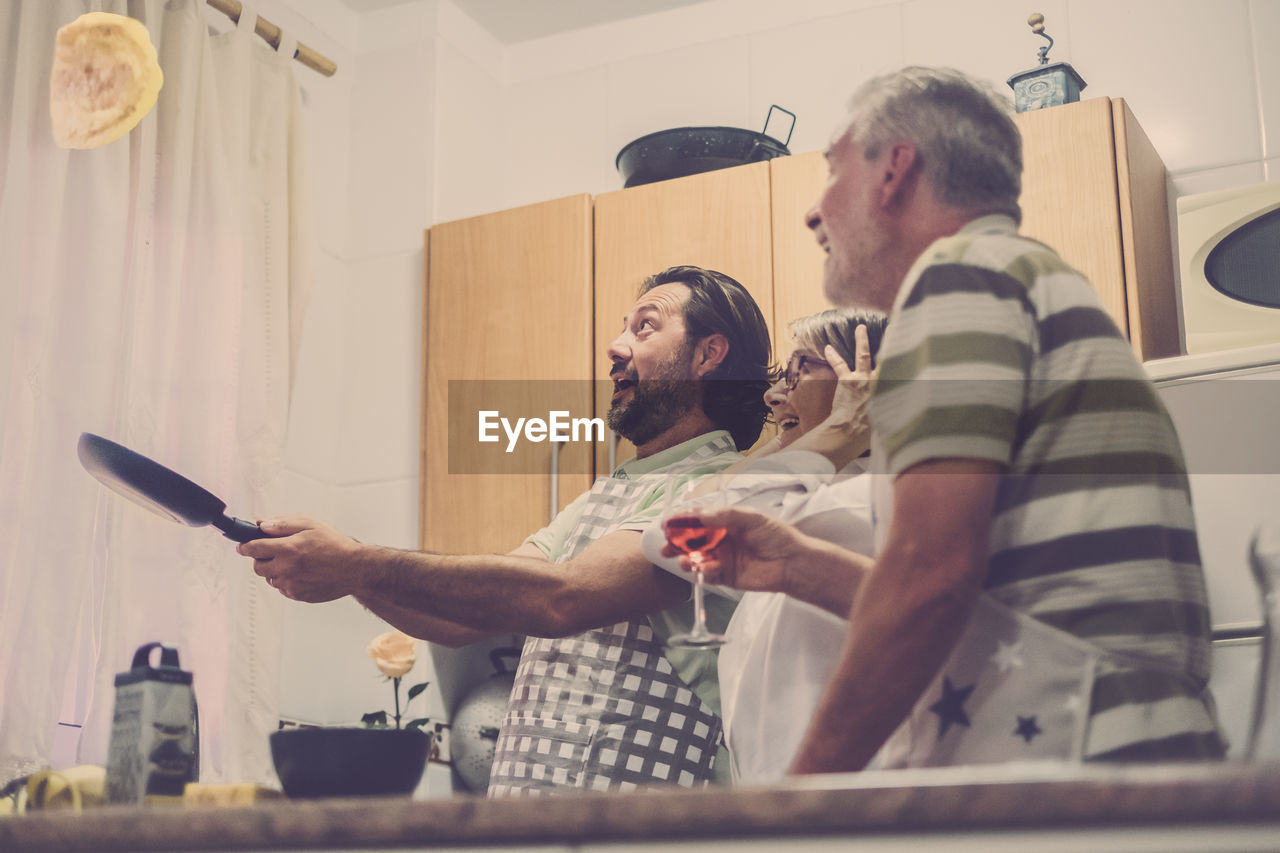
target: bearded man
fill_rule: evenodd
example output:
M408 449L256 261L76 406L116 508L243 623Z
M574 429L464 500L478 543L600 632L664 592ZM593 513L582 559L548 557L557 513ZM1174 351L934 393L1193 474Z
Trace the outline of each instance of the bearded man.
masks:
M536 795L585 789L623 791L656 784L702 785L714 778L721 737L714 656L664 646L665 638L690 627L689 583L653 566L642 554L641 534L660 514L666 486L713 473L736 461L758 438L768 410L762 399L772 373L768 331L757 304L739 283L720 272L679 265L648 278L607 352L614 389L608 421L612 429L635 444L637 452L508 555L447 555L366 545L302 515L262 521L269 538L240 545L240 553L255 559L255 571L289 599L319 603L350 595L407 634L454 647L495 635L516 633L528 636L496 748L489 795Z

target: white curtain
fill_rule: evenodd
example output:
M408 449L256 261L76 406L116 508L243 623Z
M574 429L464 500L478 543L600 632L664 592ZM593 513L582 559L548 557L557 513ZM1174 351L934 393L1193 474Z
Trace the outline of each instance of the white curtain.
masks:
M267 735L276 726L281 622L280 599L251 573L251 564L211 527L193 529L161 519L100 486L79 465L75 448L82 430L103 435L165 464L219 496L238 518L262 517L280 506L276 498L290 387L312 251L298 155L299 98L293 63L251 34L255 13L247 7L239 29L211 36L203 0L5 0L0 15L0 782L51 765L56 733L72 732L75 763L105 764L116 673L126 669L137 646L155 640L178 648L183 668L192 671L200 713L203 780L271 781ZM47 103L56 29L89 10L125 14L145 23L158 50L165 81L155 108L129 135L87 152L62 150L52 142Z

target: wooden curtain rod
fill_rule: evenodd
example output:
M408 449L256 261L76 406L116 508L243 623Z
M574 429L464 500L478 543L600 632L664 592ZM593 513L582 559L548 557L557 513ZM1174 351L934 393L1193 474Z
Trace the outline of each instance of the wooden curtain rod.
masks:
M325 76L331 76L338 70L335 62L299 42L293 55L301 64L314 70ZM274 49L278 49L282 36L282 29L259 15L255 24L255 33L262 38ZM237 0L206 0L207 4L228 17L234 22L238 23L243 10L242 3Z

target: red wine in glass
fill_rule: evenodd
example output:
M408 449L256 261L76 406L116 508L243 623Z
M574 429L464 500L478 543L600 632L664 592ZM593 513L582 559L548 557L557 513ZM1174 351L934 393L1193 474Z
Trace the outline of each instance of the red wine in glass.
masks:
M725 636L710 631L707 622L703 566L709 552L722 542L728 534L725 527L709 527L694 513L701 512L712 512L725 506L726 494L721 477L699 478L696 486L681 479L689 475L674 473L668 476L666 487L666 517L664 533L670 545L687 554L693 570L692 585L693 589L694 621L688 630L668 637L667 644L674 647L694 649L711 649L724 644Z
M725 528L707 528L699 518L672 518L666 524L666 535L669 542L690 557L693 563L700 564L708 551L714 549L723 539L727 532Z

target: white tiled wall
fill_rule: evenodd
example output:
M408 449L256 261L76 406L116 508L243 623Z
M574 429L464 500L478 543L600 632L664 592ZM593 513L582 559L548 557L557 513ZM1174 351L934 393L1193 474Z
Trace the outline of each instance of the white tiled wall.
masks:
M885 4L802 21L750 35L749 100L744 127L759 131L770 104L777 104L796 114L796 126L788 147L795 152L818 150L826 146L852 89L845 81L864 79L900 65L903 51L903 10L898 4ZM609 177L613 187L618 186L615 172ZM650 131L662 128L649 124ZM771 127L770 134L781 132Z
M687 125L761 126L769 105L775 102L799 114L792 151L816 150L825 144L853 87L874 73L911 63L952 65L1002 86L1009 75L1033 66L1042 43L1025 24L1028 6L1018 0L904 0L889 2L817 0L767 5L755 0L708 0L697 5L512 46L487 75L478 76L465 61L442 55L436 219L445 220L581 191L604 192L621 186L612 163L621 146L647 132ZM1272 0L1056 0L1038 5L1055 40L1050 59L1070 61L1088 83L1084 96L1126 97L1169 167L1179 192L1184 184L1219 186L1250 182L1280 144L1280 64L1269 47L1280 34L1280 6ZM496 161L482 134L496 129L510 144ZM495 79L505 90L498 116L489 114Z
M432 222L464 217L507 207L507 176L515 163L536 166L523 155L527 135L523 132L507 132L503 121L504 89L500 76L501 70L448 42L438 45L437 130L434 153L436 168L435 214ZM453 199L447 215L440 216L439 198ZM539 132L542 128L534 127L531 132Z
M338 375L342 409L335 467L338 484L348 487L410 479L417 480L421 382L417 366L421 358L422 322L422 231L418 228L416 242L408 250L348 260L346 310L342 319L346 348L342 372ZM416 528L398 533L396 545L416 544Z
M434 119L432 42L425 39L361 55L351 68L355 80L352 100L349 191L346 207L348 225L346 249L348 258L359 259L421 249L422 230L430 213L433 190L430 134Z
M774 102L798 114L792 151L814 151L824 146L853 87L872 74L909 63L950 64L998 84L1033 65L1041 43L1024 23L1030 10L1042 11L1055 44L1049 58L1070 61L1089 84L1083 96L1125 97L1170 169L1175 196L1280 178L1280 1L1263 0L987 0L718 0L516 45L501 45L447 0L417 0L359 16L336 0L260 0L257 8L339 62L339 75L327 80L300 70L308 96L309 132L323 214L324 261L307 322L288 445L290 508L323 510L337 526L363 539L410 547L416 542L422 230L438 222L581 192L600 193L622 186L613 166L618 149L638 135L675 126L720 124L758 129ZM330 666L323 651L365 642L374 625L357 608L301 607L290 610L291 655ZM353 660L351 678L327 678L327 691L286 690L287 709L329 720L353 703L346 684L362 668ZM460 660L438 650L442 669L457 679Z
M940 65L955 67L1003 88L1009 75L1036 65L1038 48L1049 43L1033 34L1026 22L1029 11L1040 11L1046 18L1046 31L1056 40L1049 54L1050 61L1070 61L1088 84L1093 86L1093 70L1079 58L1080 40L1075 34L1074 4L1062 1L1029 5L1018 0L989 0L955 3L944 0L915 0L902 4L903 28L903 64Z
M695 47L657 51L652 55L621 60L598 69L608 82L605 97L605 141L609 151L616 151L630 140L664 127L690 125L740 126L747 122L750 55L750 38L745 36L712 39ZM660 127L652 126L650 112L657 110L668 123Z
M1070 4L1073 39L1078 38L1073 63L1097 83L1096 93L1127 98L1170 171L1177 172L1258 160L1262 158L1257 76L1250 30L1249 0L1210 2L1139 0L1118 3L1105 0L1076 0Z
M347 263L327 250L321 252L316 267L316 276L309 298L303 336L295 375L286 445L286 469L316 482L336 483L337 446L341 423L334 397L334 378L342 375L346 345L343 318L345 312Z
M506 179L494 182L513 205L546 200L570 194L566 189L582 182L584 168L594 168L594 184L603 184L615 174L612 162L600 162L598 151L608 148L606 123L608 79L592 69L569 71L553 77L534 77L517 80L505 90L500 112L505 130L499 136L505 142L495 157L495 163L512 164L503 170Z

